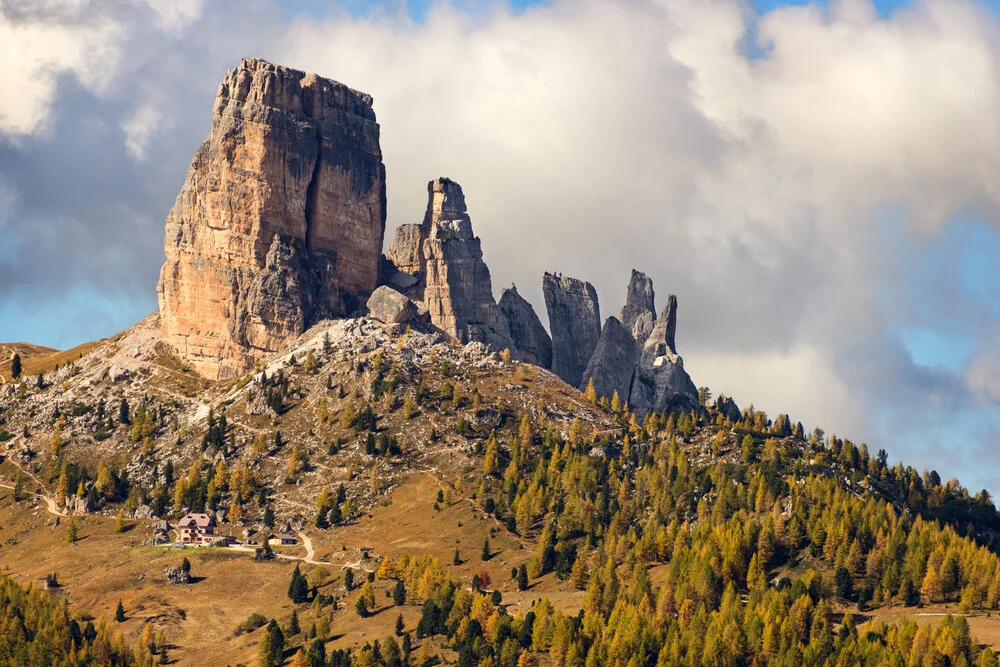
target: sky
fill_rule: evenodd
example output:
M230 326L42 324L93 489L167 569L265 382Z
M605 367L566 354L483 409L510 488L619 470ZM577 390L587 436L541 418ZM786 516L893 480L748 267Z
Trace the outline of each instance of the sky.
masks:
M679 296L678 347L695 382L765 410L889 452L891 458L1000 494L1000 4L963 0L832 0L823 3L725 0L593 0L413 2L357 0L0 0L0 299L0 341L27 341L61 348L117 333L156 309L155 286L163 257L163 226L194 152L209 130L217 83L244 56L257 56L336 79L374 95L388 182L388 238L397 225L422 220L428 180L445 175L462 184L497 292L513 282L545 318L539 278L548 269L591 281L599 292L604 317L618 313L632 267L652 276L661 308L670 293Z

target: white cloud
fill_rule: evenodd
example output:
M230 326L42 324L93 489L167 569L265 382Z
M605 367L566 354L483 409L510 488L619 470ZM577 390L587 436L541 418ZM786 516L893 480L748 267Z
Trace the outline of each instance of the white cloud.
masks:
M113 78L119 55L117 47L122 28L107 17L88 23L60 23L33 16L13 19L6 14L4 3L0 4L0 83L3 94L0 98L0 132L15 135L33 134L43 130L48 119L60 77L72 74L84 86L96 92L102 92ZM79 8L74 3L54 2L49 9Z
M162 113L158 107L150 104L145 104L136 110L123 124L123 129L126 135L126 146L129 152L137 159L145 159L148 145L163 120Z
M160 26L170 31L180 31L192 24L201 16L204 4L203 0L141 0L156 12Z

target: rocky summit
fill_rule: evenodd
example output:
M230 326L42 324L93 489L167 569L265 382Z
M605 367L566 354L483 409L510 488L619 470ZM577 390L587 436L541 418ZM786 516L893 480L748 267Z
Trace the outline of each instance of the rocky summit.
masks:
M503 290L498 305L507 322L514 350L520 360L546 368L551 368L552 358L552 340L540 321L531 304L520 295L515 285L511 287Z
M543 292L551 330L553 350L552 371L569 384L578 386L599 339L601 326L598 298L595 288L589 283L573 278L547 273L543 274Z
M652 281L645 273L632 269L630 280L627 290L626 302L620 314L620 321L632 335L640 350L651 332L656 319L655 302L655 294Z
M212 379L237 375L258 359L281 348L318 318L345 315L362 306L376 286L385 224L385 177L372 98L337 82L256 59L246 59L227 74L218 91L210 134L196 153L166 225L165 258L158 289L164 340L201 374Z
M490 272L483 258L480 239L474 235L463 192L459 184L447 178L439 178L428 183L428 203L423 223L419 225L404 225L398 228L386 257L390 264L387 279L390 284L406 290L428 309L432 323L446 334L463 343L480 342L499 350L511 347L510 332L493 296Z

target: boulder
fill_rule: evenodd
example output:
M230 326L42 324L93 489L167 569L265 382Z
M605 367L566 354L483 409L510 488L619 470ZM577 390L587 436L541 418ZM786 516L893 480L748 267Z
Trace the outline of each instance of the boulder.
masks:
M167 219L165 240L166 262L161 270L158 291L163 338L201 374L212 379L233 377L250 368L255 361L279 350L319 317L345 315L361 307L377 285L385 222L385 176L372 97L331 80L255 59L244 59L223 81L215 101L211 132L195 154L179 196Z
M636 364L636 344L627 328L616 317L610 317L606 320L594 352L586 368L580 386L581 391L585 390L592 379L597 395L610 398L617 392L623 404L629 400L630 391Z
M502 291L498 306L507 323L515 353L518 359L544 368L551 368L552 360L552 342L550 336L541 323L531 304L518 293L516 286L512 285Z
M168 583L177 585L190 584L192 579L189 573L185 572L179 567L169 567L164 570Z
M596 290L591 284L572 278L547 273L543 274L543 291L550 325L552 344L552 370L567 383L575 386L579 385L599 339L601 328L599 306Z
M380 286L372 294L367 303L368 310L371 317L387 324L404 324L415 320L419 314L416 304L403 294L387 286Z

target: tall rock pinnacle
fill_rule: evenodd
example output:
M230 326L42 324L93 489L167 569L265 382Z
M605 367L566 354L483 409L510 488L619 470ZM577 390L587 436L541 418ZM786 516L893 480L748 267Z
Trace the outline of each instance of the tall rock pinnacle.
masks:
M698 407L698 395L697 388L683 367L683 360L676 352L674 341L677 313L677 298L670 294L668 303L642 348L634 376L630 398L630 405L639 415L651 412L665 413L674 409L688 410Z
M591 284L573 278L554 275L546 272L543 276L543 293L549 320L552 339L552 371L569 384L576 386L580 384L589 361L597 345L601 329L599 305L596 291Z
M620 314L620 322L632 335L640 349L650 334L656 320L655 299L652 280L643 273L633 269L627 291L626 302Z
M514 348L520 360L546 368L551 368L552 358L552 343L549 335L541 323L531 304L520 295L515 286L503 290L498 305L507 322Z
M499 351L512 346L507 321L501 314L493 294L490 272L483 258L480 239L474 235L461 185L447 178L439 178L428 183L428 202L423 224L400 225L387 251L387 259L392 268L386 279L389 284L404 290L428 309L432 323L450 336L464 343L474 341L485 343Z
M372 98L337 82L256 59L246 59L226 75L216 98L211 133L196 153L166 225L166 261L161 272L158 291L164 339L205 376L216 379L236 375L305 330L313 320L323 316L344 315L359 307L376 287L385 221L385 177Z

